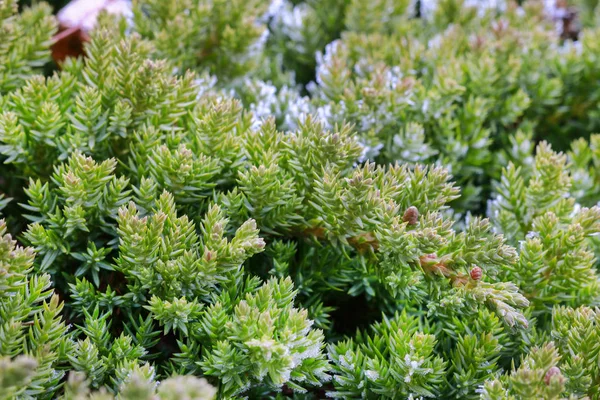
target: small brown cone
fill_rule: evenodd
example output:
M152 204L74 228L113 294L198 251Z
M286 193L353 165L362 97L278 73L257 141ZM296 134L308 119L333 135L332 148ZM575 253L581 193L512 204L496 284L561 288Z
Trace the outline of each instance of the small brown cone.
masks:
M471 269L470 274L471 279L477 281L481 280L483 273L482 269L478 266L476 266Z
M544 381L546 385L549 385L551 380L553 376L560 375L561 373L560 369L558 367L554 366L547 371L547 372L544 378Z
M404 213L403 217L403 221L407 222L410 225L416 225L418 221L419 214L418 209L414 206L410 206Z

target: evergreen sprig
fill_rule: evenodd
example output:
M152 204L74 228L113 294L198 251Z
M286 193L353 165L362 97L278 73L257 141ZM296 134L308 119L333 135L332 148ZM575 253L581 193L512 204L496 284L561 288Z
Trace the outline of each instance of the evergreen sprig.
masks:
M0 223L0 399L303 399L597 399L600 392L599 284L600 226L599 192L598 33L595 2L574 2L558 12L534 0L478 4L461 0L419 1L393 0L207 1L133 1L131 19L100 14L81 58L65 60L57 69L48 63L56 22L45 4L19 10L15 1L0 1L0 28L6 39L0 47L0 207L12 230ZM568 19L580 15L581 26Z

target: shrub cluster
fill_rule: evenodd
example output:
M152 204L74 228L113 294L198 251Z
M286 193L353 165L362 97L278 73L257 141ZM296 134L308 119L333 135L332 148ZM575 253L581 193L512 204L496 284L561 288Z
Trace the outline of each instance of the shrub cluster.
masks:
M133 0L130 19L101 14L82 57L53 66L49 52L57 26L48 4L20 8L15 0L0 1L0 137L0 315L0 399L305 399L600 399L600 206L600 33L595 2L577 2L555 10L536 0L479 4L465 1L351 0L261 1Z

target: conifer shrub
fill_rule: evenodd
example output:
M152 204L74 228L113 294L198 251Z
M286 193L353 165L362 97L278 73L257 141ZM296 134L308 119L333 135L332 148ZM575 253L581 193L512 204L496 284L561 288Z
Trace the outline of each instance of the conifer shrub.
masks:
M7 40L0 50L4 74L0 83L1 222L0 227L0 399L397 399L600 399L600 280L597 260L600 253L600 155L597 21L581 11L596 9L590 2L571 5L582 15L581 32L568 39L542 5L534 0L487 9L453 0L435 2L318 0L302 2L135 0L130 20L101 15L82 56L45 69L56 24L46 4L19 10L15 1L0 2L1 24Z
M22 86L29 77L40 72L42 67L50 60L50 47L52 36L57 28L56 22L52 16L50 7L45 2L26 9L22 12L18 13L18 1L7 0L0 3L0 28L2 32L3 42L0 52L0 94L4 95Z

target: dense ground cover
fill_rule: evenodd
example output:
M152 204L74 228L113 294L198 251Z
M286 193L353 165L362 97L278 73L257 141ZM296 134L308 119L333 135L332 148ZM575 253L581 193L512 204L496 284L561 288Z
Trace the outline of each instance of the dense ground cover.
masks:
M136 0L126 18L102 14L85 47L85 55L53 65L50 51L58 26L50 5L0 1L0 156L0 196L0 399L285 399L419 399L600 399L600 284L597 258L600 251L600 37L594 2L568 4L568 10L529 0L519 4L460 1L352 0L265 1Z

